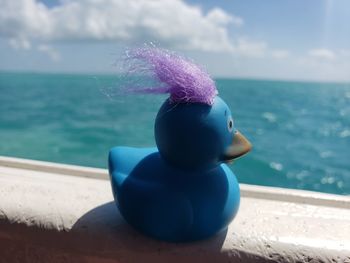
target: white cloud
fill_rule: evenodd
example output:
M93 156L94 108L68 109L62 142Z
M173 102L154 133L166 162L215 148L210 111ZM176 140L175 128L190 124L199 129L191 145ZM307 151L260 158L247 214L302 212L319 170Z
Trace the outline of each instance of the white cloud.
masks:
M83 1L71 0L61 1L59 5L49 8L35 0L0 0L0 35L10 38L13 46L28 48L32 39L44 41L74 41L79 40L102 41L125 41L129 42L142 41L156 41L162 44L180 48L194 50L228 52L234 48L230 39L227 28L230 23L236 26L243 26L243 19L227 13L219 8L213 8L206 14L198 7L189 5L180 0L132 0L128 1L118 0L87 0Z
M346 57L350 57L350 49L341 49L339 52L340 55Z
M17 49L30 50L31 48L31 44L27 39L23 38L13 38L8 40L9 43L12 48Z
M60 56L59 52L57 51L52 47L48 45L44 44L40 44L37 48L37 50L43 53L44 53L49 56L52 60L56 62L60 60L61 57Z
M243 19L237 16L231 15L229 15L219 8L214 8L207 14L207 18L214 23L218 25L226 25L230 23L231 23L238 27L243 25L244 23Z
M346 82L350 81L350 76L349 72L350 66L350 61L347 55L347 50L316 49L312 49L303 56L296 58L295 65L307 78L311 79L329 81L342 81Z
M252 57L259 58L264 57L267 51L267 43L262 41L258 42L252 41L245 38L239 38L234 48L233 53L237 54L241 56Z
M334 60L336 57L335 52L334 52L331 50L323 48L318 48L320 49L313 49L308 52L308 54L309 56L317 59L330 60Z
M288 50L280 49L275 49L277 50L273 50L271 51L271 55L273 58L280 59L284 59L289 57L290 56L290 52Z

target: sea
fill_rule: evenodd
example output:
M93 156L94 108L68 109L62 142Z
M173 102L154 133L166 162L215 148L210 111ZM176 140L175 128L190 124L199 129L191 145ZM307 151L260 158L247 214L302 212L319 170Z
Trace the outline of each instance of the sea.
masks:
M308 190L345 195L350 195L350 83L322 83L218 78L216 82L219 94L231 108L236 128L252 142L254 150L230 165L240 183ZM120 79L117 75L83 74L82 75L0 72L0 155L95 167L106 168L109 149L118 145L141 147L155 146L153 130L155 117L160 106L167 97L166 95L122 95L118 90Z

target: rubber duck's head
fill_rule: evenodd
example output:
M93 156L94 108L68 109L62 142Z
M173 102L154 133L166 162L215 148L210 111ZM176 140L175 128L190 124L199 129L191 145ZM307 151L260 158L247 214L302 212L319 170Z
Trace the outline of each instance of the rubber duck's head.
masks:
M216 96L212 105L197 103L184 103L174 104L169 99L163 104L158 113L155 124L155 137L158 148L163 158L175 165L184 168L193 168L216 165L221 162L229 162L247 153L251 148L251 144L236 128L230 109L220 97Z
M145 47L127 51L126 61L128 66L127 72L144 76L142 81L127 85L128 91L149 94L169 93L170 97L163 104L158 113L155 124L155 138L159 151L164 159L179 167L192 168L215 165L221 162L227 162L239 157L249 151L251 146L247 139L236 130L230 109L222 99L217 96L218 92L214 82L206 72L199 66L191 61L169 51L152 47Z

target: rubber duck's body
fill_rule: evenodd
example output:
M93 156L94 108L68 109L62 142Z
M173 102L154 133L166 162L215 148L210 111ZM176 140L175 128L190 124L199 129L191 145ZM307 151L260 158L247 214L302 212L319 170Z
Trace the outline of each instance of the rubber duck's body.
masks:
M227 227L238 211L240 198L239 187L235 176L225 163L247 153L252 145L235 129L230 110L223 100L215 95L210 104L202 103L175 103L171 98L165 101L158 113L155 124L155 135L157 148L143 148L117 147L111 149L109 156L109 169L114 197L121 213L128 223L143 233L158 239L169 241L188 241L201 239L209 236Z

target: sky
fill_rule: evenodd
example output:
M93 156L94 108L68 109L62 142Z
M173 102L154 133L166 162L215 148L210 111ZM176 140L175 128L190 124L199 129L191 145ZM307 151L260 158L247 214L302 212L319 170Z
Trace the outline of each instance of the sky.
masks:
M119 71L115 62L119 60L126 48L141 46L148 43L153 43L157 46L173 50L190 58L202 65L215 77L294 80L350 82L350 1L346 0L264 0L215 0L206 1L192 0L13 0L0 0L0 70L7 71L88 73L115 73Z

